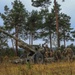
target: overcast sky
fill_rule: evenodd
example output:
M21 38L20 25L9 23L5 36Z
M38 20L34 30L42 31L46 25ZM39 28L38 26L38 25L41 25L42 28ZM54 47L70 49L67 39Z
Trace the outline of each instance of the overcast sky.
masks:
M75 0L65 0L65 2L62 2L62 0L57 0L58 2L61 6L62 10L61 10L64 13L70 16L71 17L71 27L75 29L74 23L75 24ZM0 12L2 12L3 13L4 12L4 7L5 5L8 5L9 8L11 8L12 6L11 6L11 2L13 2L14 0L0 0ZM28 11L31 11L32 9L40 10L40 9L38 9L31 6L31 0L19 0L22 1L22 3L25 5L25 7ZM0 19L0 25L3 25L3 22L2 19ZM49 10L52 7L53 4L50 6ZM55 1L53 0L53 1ZM51 0L52 1L52 0Z
M74 17L75 13L74 15L75 11L74 13L75 7L75 0L65 0L65 2L62 2L62 0L57 0L60 5L61 3L62 12L70 16L71 18L71 26L75 28L74 25L75 20L74 22L75 19L75 15ZM11 6L11 2L15 1L13 0L0 0L0 12L4 12L4 6L7 5L8 5L9 8L13 7ZM33 9L39 10L38 9L31 6L31 0L21 0L19 1L23 1L22 2L25 6L25 8L29 11L31 11ZM51 5L49 9L53 6ZM0 22L2 25L1 19ZM53 1L54 1L55 0L53 0Z

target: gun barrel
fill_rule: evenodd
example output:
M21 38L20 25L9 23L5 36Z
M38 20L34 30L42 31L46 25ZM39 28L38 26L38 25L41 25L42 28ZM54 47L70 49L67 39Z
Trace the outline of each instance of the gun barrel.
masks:
M18 41L18 46L22 48L26 49L30 51L35 52L35 50L34 50L29 46L31 45L29 45L23 41L17 38L10 34L6 32L2 29L0 27L0 32L2 32L8 36L12 38L13 38L13 39Z

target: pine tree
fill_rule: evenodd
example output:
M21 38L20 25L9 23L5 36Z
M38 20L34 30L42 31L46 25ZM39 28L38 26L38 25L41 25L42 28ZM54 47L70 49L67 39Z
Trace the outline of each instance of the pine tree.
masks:
M28 44L33 45L33 41L36 37L37 39L37 33L38 25L39 21L38 23L39 18L39 14L38 11L34 10L33 10L29 13L28 20L26 26L27 34L28 34L30 38L29 37L30 43Z
M23 29L24 24L25 25L27 13L26 8L25 10L24 6L21 1L17 0L13 1L15 2L12 2L12 7L9 11L8 5L7 7L6 5L4 10L5 10L4 14L1 14L2 20L3 18L4 24L6 29L12 31L14 28L15 32L15 37L19 38L18 37L19 33L21 33ZM17 39L15 43L16 49L16 55L18 55L18 43Z
M32 0L32 5L35 7L45 7L46 8L50 5L51 1L52 0ZM58 13L57 9L58 11L57 6L57 2L58 1L54 0L54 7L56 20L56 25L57 37L57 44L59 48L60 46L59 35L59 31L58 18ZM63 1L65 0L61 0Z
M7 35L6 35L1 32L0 33L0 50L7 48L8 48L7 39ZM0 29L4 29L4 28L0 26Z

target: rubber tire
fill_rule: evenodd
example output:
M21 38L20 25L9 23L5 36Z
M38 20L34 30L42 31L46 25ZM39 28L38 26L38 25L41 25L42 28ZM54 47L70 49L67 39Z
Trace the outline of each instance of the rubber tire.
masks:
M43 53L37 52L36 52L34 56L34 62L38 64L42 64L44 60L44 58L42 54Z

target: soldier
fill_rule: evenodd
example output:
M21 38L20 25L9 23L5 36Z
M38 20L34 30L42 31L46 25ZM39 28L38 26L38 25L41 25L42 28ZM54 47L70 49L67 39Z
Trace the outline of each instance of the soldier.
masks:
M68 61L72 60L73 54L73 50L70 48L65 48L64 53L65 56Z
M50 50L50 57L53 57L54 54L53 50Z
M49 48L47 44L45 47L45 56L46 58L49 57Z
M45 59L45 63L49 61L48 60L47 58L49 57L49 50L48 45L45 45L44 50L45 50L44 55Z
M61 60L62 56L61 55L61 50L59 49L55 51L54 54L55 60L59 60L57 61Z

